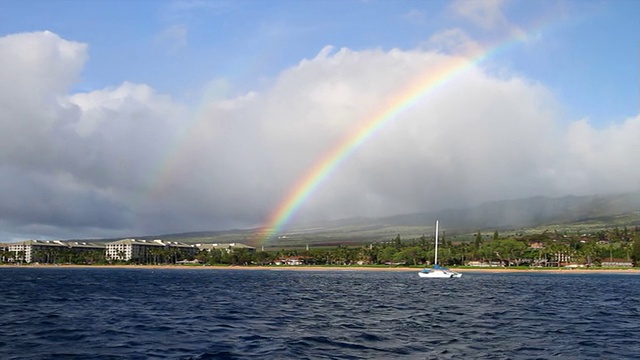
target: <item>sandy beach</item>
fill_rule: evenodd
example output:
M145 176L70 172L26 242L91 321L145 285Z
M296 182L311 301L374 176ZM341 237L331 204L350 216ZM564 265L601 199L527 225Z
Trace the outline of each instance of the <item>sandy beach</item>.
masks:
M376 271L409 272L420 271L420 268L400 267L376 267L354 266L350 267L322 266L195 266L173 265L50 265L38 264L8 265L0 265L0 269L5 268L93 268L116 269L136 269L179 270L252 270L275 271ZM635 268L631 269L560 269L556 268L550 269L543 269L539 268L533 269L488 268L487 268L449 268L462 273L550 273L573 274L596 274L600 273L613 274L640 274L640 269Z

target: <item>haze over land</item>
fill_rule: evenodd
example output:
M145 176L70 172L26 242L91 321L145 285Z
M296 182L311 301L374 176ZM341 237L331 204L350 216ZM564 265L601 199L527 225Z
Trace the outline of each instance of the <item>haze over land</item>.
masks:
M512 1L408 2L208 2L182 1L122 3L34 1L3 1L0 11L0 242L25 239L109 237L257 227L265 224L309 172L369 120L386 111L419 80L442 73L462 59L464 70L420 96L349 153L300 204L287 226L356 217L378 218L400 214L431 213L474 206L484 202L545 196L616 194L640 191L638 87L638 3L625 1L593 2ZM126 15L133 13L149 14L148 20Z
M405 214L372 218L360 217L300 224L280 232L266 243L256 236L256 229L239 229L224 231L191 232L174 234L137 234L137 238L153 239L157 238L188 243L233 243L238 242L260 247L264 245L266 249L281 249L285 247L301 248L307 246L359 245L391 241L398 236L405 241L411 242L423 236L432 237L435 230L435 219L440 220L441 235L450 241L457 243L461 241L473 241L478 232L491 239L497 230L500 237L505 237L556 232L569 235L595 234L599 232L614 229L635 229L640 223L640 192L634 193L600 196L568 196L560 198L537 197L524 199L487 202L473 207L461 209L449 209L424 213ZM104 239L101 241L111 241L114 239Z

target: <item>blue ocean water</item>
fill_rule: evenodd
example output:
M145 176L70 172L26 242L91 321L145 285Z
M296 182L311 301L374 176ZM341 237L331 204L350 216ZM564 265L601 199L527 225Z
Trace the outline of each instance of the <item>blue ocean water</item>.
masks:
M640 357L640 276L591 274L496 274L466 273L461 279L422 279L414 272L214 270L92 269L64 268L0 268L0 359L387 359L636 359Z

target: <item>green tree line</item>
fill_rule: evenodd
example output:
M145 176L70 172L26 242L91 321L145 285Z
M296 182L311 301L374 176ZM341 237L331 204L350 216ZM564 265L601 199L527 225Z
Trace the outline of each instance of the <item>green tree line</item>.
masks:
M639 231L637 227L633 230L615 228L611 230L603 230L591 235L559 233L546 231L540 234L501 237L496 230L491 238L477 231L473 241L453 243L444 235L439 239L438 254L438 263L448 266L463 266L472 261L497 264L504 266L560 266L564 263L577 263L592 266L600 266L602 262L614 259L632 260L636 267L640 259L640 246ZM432 263L435 255L435 240L424 236L406 241L399 235L388 241L358 246L339 246L331 248L294 249L251 253L244 249L238 249L230 252L220 251L201 253L196 256L201 262L211 264L248 265L252 264L261 265L272 264L282 259L297 257L303 259L305 263L315 265L401 265L418 266Z
M528 235L519 234L502 238L496 230L492 236L477 232L472 241L453 243L443 234L440 238L438 248L438 261L441 265L452 266L463 266L472 261L497 264L504 266L559 266L569 262L597 266L611 259L620 259L631 260L636 267L640 262L640 230L636 227L632 229L618 227L587 235L550 232ZM220 249L209 251L202 251L193 256L178 248L162 248L150 250L146 257L134 259L127 262L119 261L107 261L104 251L97 250L85 251L77 251L61 248L55 248L33 251L32 262L46 263L89 264L125 263L146 264L174 264L183 260L197 260L201 263L213 265L269 265L288 258L297 257L307 264L340 266L359 265L396 265L419 266L432 264L435 254L435 239L424 236L416 239L404 240L399 235L387 241L357 246L340 246L328 248L295 249L252 252L245 248L228 250ZM0 262L24 262L24 252L13 253L5 249L0 251Z

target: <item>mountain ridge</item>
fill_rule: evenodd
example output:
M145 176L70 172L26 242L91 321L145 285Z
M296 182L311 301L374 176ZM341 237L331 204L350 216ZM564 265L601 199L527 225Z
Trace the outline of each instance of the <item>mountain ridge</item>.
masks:
M432 222L438 219L447 233L463 235L468 233L504 230L513 231L543 227L575 227L581 224L587 226L635 226L640 224L640 192L624 194L552 197L538 196L521 199L494 201L482 203L476 206L463 209L449 209L433 212L413 213L374 218L357 217L323 221L287 229L277 234L268 243L270 247L310 244L339 244L362 243L387 240L397 235L404 237L417 237L431 232ZM190 232L147 236L131 236L138 238L159 238L190 243L207 242L230 243L234 242L247 243L256 246L256 235L260 230L256 228ZM93 243L111 241L118 239L92 239Z

